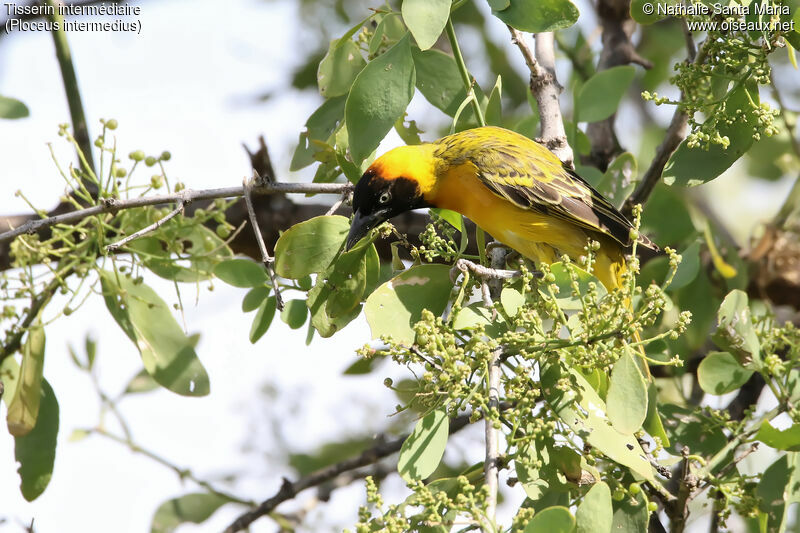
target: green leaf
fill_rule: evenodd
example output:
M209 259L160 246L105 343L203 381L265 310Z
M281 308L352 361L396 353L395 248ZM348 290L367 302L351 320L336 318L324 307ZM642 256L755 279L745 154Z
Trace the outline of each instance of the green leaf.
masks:
M331 41L328 52L320 63L317 75L317 80L320 93L323 97L330 98L347 94L358 74L367 63L362 56L358 45L349 38L346 39L338 39Z
M749 380L754 371L746 369L728 352L712 352L702 359L697 370L699 386L708 394L721 395L736 390Z
M156 233L135 240L125 247L135 251L144 265L159 277L173 281L192 283L210 278L214 267L221 259L231 257L233 253L223 240L212 231L193 219L186 220L184 225L169 222L161 227ZM156 221L160 215L157 210L150 209L138 216L128 218L126 231L135 231ZM180 255L170 252L175 242L181 243L184 249ZM141 218L141 221L132 226L128 225ZM183 265L188 259L188 266Z
M39 411L35 426L27 435L15 437L15 459L20 465L18 470L21 480L21 492L26 501L33 501L45 490L52 476L54 463L59 425L59 406L53 390L47 381L42 379L40 391Z
M145 393L157 389L159 385L147 372L143 367L142 370L135 375L128 383L124 391L126 394Z
M656 484L652 469L636 439L631 435L624 435L615 430L609 422L605 404L582 375L571 369L567 372L561 368L559 364L549 364L542 367L541 384L544 398L561 420L575 432L577 436L590 444L611 459L630 468L633 472ZM564 377L573 381L573 386L567 391L556 388L557 383Z
M497 79L488 99L485 110L485 120L487 125L502 126L502 110L501 106L502 102L502 81L501 76L498 75Z
M29 110L23 102L13 98L0 95L0 118L9 119L17 119L29 116Z
M332 134L344 116L344 106L347 98L343 95L338 97L328 99L323 102L318 109L314 111L305 124L306 130L300 134L297 147L293 155L290 167L290 171L297 171L315 162L315 154L323 149L319 144L325 144Z
M242 311L246 313L258 309L269 296L271 289L264 286L255 287L248 291L242 302Z
M800 424L794 424L790 427L784 430L779 430L773 427L766 419L762 424L754 438L775 449L795 452L800 451Z
M766 531L775 532L785 532L789 519L789 510L793 503L800 501L800 494L796 488L800 483L800 455L796 452L787 452L766 469L763 474L756 490L756 495L759 500L759 509L765 513L768 518Z
M311 274L320 272L326 269L342 247L350 227L350 223L348 219L342 216L319 216L295 225L281 235L275 246L275 268L278 275L286 278L298 279Z
M401 11L404 22L414 37L420 49L426 50L432 47L436 42L444 29L450 14L451 0L403 0Z
M413 47L412 52L416 75L416 86L427 100L434 106L442 111L450 117L454 116L461 103L466 97L466 92L455 59L451 56L437 49L421 51Z
M630 4L630 12L631 18L640 24L647 25L652 24L663 19L667 16L658 12L659 4L645 0L632 0ZM662 9L665 5L674 4L671 0L661 3ZM645 4L647 4L647 8L645 8Z
M682 260L678 267L674 277L668 288L674 290L681 288L690 284L698 274L700 266L700 242L696 241L681 253Z
M649 513L645 504L641 493L633 497L627 497L620 501L613 501L613 507L614 511L612 525L612 531L615 533L640 533L648 531L648 521Z
M7 408L13 399L18 382L20 369L18 364L14 357L8 356L3 359L0 363L0 381L4 389L2 397Z
M146 370L160 385L178 394L189 396L203 396L209 394L209 381L208 376L194 349L195 340L185 334L170 311L168 306L152 288L123 275L101 270L100 275L101 284L106 305L113 317L140 352Z
M231 501L217 494L203 493L193 493L169 500L161 504L154 514L151 525L151 533L173 533L180 525L188 522L198 524L203 522L211 516L223 505Z
M718 328L712 336L712 339L717 346L735 356L742 365L756 368L760 367L760 344L751 319L751 314L748 304L748 297L746 293L737 289L729 292L720 306L717 314L718 318Z
M599 297L605 296L606 292L604 286L591 274L571 263L568 265L560 262L550 264L551 273L555 276L555 284L559 290L556 296L556 300L561 308L565 310L575 310L582 309L582 304L579 298L572 294L571 278L568 269L571 269L578 276L578 286L580 294L585 294L588 289L589 283L595 283ZM541 288L539 292L544 292Z
M359 163L371 154L405 111L414 94L415 76L414 62L411 53L410 38L408 34L385 53L372 61L357 75L349 94L345 107L345 118L351 153L355 162Z
M610 533L613 519L613 514L611 494L609 486L604 482L600 481L594 485L586 494L583 500L579 505L577 509L576 516L577 528L576 533Z
M750 98L758 106L759 100L757 87L743 86L731 92L726 102L728 115L740 109L747 121L738 120L731 124L721 123L718 128L719 135L729 139L729 145L725 148L718 144L712 144L707 151L700 147L690 148L685 139L679 146L666 164L663 174L664 183L668 185L694 186L703 184L718 177L743 155L753 144L753 122Z
M304 300L294 299L286 302L283 310L281 313L281 320L288 325L292 329L298 329L303 326L308 315L308 309Z
M630 350L626 350L614 365L611 374L607 398L608 415L614 428L621 433L631 435L640 429L647 415L648 396L646 383Z
M657 397L658 393L655 383L651 382L648 386L648 409L646 418L643 427L652 437L661 439L662 446L669 447L671 443L664 426L657 404Z
M570 27L577 21L579 14L577 7L568 0L510 0L510 5L505 9L499 11L493 10L493 14L502 21L518 30L533 33L547 32Z
M525 299L521 293L518 290L511 287L503 287L501 294L501 304L509 317L515 317L519 310L525 304Z
M631 66L617 66L598 72L583 84L577 98L576 120L583 122L596 122L604 120L616 112L621 100L631 83L635 74L635 68Z
M261 287L270 283L269 276L263 265L252 260L248 259L237 259L223 261L216 265L213 271L215 276L227 283L236 287L244 288Z
M305 476L323 468L336 464L360 454L376 441L371 438L362 438L357 437L339 441L326 443L319 447L310 454L304 453L294 453L289 455L288 462L291 467L295 469L300 476Z
M424 479L431 475L438 466L444 453L449 433L449 424L446 410L438 409L431 412L418 421L414 430L404 442L401 448L398 459L398 471L403 479L407 481Z
M421 319L423 310L427 309L435 315L440 315L446 307L452 285L449 276L450 267L446 265L432 264L412 267L379 287L367 299L365 306L365 314L374 339L385 335L393 337L396 342L413 343L415 334L412 326Z
M575 527L575 519L566 507L558 506L549 507L541 511L537 512L524 529L524 533L572 533Z
M25 342L22 348L22 360L13 397L8 405L7 422L9 433L14 436L19 437L29 434L36 427L42 395L43 371L45 344L45 333L41 323L37 320L34 326L30 328Z
M637 183L637 162L635 156L629 152L624 152L615 158L601 178L598 182L594 184L596 189L614 205L619 208L634 189Z
M276 309L276 296L270 296L262 301L253 320L249 334L249 339L251 343L255 344L267 331L273 319Z

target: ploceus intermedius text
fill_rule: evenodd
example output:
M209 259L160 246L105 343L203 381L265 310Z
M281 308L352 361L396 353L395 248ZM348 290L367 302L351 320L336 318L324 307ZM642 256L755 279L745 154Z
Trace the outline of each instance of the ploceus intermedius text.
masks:
M406 211L428 207L444 208L463 214L496 239L536 262L553 263L564 253L575 261L584 253L590 239L599 242L592 273L610 290L620 286L621 277L626 268L625 253L631 247L632 224L606 199L545 147L522 135L497 127L481 127L449 135L431 143L398 147L379 157L366 171L355 187L353 199L354 217L346 243L347 250L379 224ZM638 244L654 250L658 249L646 236L638 235Z

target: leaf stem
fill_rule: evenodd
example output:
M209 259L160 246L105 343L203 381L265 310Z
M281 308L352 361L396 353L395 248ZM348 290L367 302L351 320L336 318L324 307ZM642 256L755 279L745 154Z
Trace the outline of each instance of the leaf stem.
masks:
M462 55L455 33L451 17L449 18L445 29L450 43L455 60L465 86L467 97L472 99L471 101L479 126L485 126L486 124L482 110L473 90L473 84Z

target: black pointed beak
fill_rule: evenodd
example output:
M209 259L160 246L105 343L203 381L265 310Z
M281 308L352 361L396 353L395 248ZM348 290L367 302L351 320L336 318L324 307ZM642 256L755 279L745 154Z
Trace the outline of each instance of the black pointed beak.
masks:
M382 215L384 213L378 212L364 216L358 210L354 212L354 216L345 245L345 251L348 251L365 236L372 229L376 227L386 220Z

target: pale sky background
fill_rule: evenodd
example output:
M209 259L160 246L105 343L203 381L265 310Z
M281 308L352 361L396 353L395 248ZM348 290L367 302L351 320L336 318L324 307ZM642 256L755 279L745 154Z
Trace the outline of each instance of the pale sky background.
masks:
M254 146L258 135L265 134L281 181L310 179L310 174L290 175L287 170L298 132L321 100L315 93L286 91L291 69L304 53L303 31L294 0L220 2L177 0L141 3L142 33L72 33L68 34L93 139L99 132L99 118L116 118L120 125L116 134L121 155L137 149L156 155L169 149L173 156L166 169L172 183L179 179L195 189L240 184L250 167L240 142ZM247 474L232 491L261 501L278 490L281 475L294 477L290 470L278 468L284 459L265 456L275 442L269 428L277 423L293 451L311 452L317 445L344 434L371 435L385 426L396 399L382 384L383 375L404 375L386 365L384 373L361 378L340 376L355 359L354 350L370 338L365 322L358 319L332 340L317 339L306 348L304 328L293 332L276 318L268 334L252 347L247 338L253 314L243 315L239 306L245 291L216 282L214 292L201 289L199 306L194 307L194 287L183 289L188 331L202 333L198 353L211 378L211 395L193 400L162 391L129 398L121 403L138 443L209 480L231 473ZM0 431L0 520L0 531L18 531L35 516L36 532L148 532L153 511L166 499L198 490L191 482L181 484L174 473L99 436L74 443L67 441L73 430L97 423L98 402L87 376L75 368L65 348L70 343L81 353L87 331L98 340L98 371L104 391L115 395L142 366L137 352L110 317L100 298L91 298L79 312L48 327L45 374L61 402L59 443L53 479L44 494L32 504L24 501L19 492L12 437ZM0 47L0 94L24 100L32 113L28 119L0 122L0 213L26 212L27 208L13 193L20 188L39 208L53 207L63 187L45 144L52 142L63 165L72 160L73 151L57 134L57 124L70 121L50 34L42 32L17 33L3 38ZM734 181L716 180L712 195L750 194L752 209L734 214L747 222L768 217L785 195L787 182L745 191ZM364 489L360 483L335 492L331 501L316 508L307 524L351 526ZM185 526L181 531L220 531L242 511L227 506L201 526ZM459 436L459 448L476 462L483 454L478 434ZM175 300L172 284L155 278L147 281L171 303ZM411 119L423 117L430 107L418 97L412 105ZM275 531L274 523L262 518L252 531ZM252 97L268 91L274 96L263 104L255 104ZM278 391L270 397L262 392L266 387ZM499 22L492 32L506 32ZM383 147L398 143L394 135ZM582 14L590 10L581 2Z

